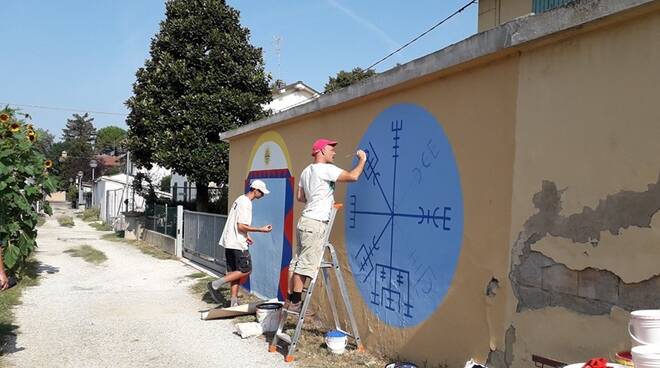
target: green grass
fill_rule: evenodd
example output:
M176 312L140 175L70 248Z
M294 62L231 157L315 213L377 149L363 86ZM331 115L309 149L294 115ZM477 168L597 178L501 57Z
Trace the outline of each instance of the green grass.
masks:
M90 222L89 225L99 231L112 231L113 229L111 226L103 222Z
M93 221L97 221L99 220L100 212L100 208L89 208L84 210L80 216L80 218L84 221L88 222Z
M126 242L126 240L117 233L111 233L109 234L103 234L101 237L101 239L110 241L119 242Z
M194 279L202 278L207 276L207 274L202 272L196 272L191 274L190 274L186 276L186 277Z
M162 250L143 241L139 240L128 240L121 237L116 233L112 233L108 234L101 235L101 239L110 241L126 243L135 247L143 253L151 256L158 259L165 260L176 259L175 256L163 251Z
M69 254L73 257L78 257L82 258L86 261L93 264L98 265L102 263L107 260L107 256L103 252L96 249L88 245L82 245L82 246L65 250L64 252Z
M24 274L16 286L10 289L0 292L0 367L5 366L2 357L2 353L4 350L4 346L12 335L14 337L19 326L15 325L15 317L13 311L14 307L21 304L21 296L24 289L38 284L38 276L37 269L40 263L33 259L29 259L24 269Z
M60 226L67 227L72 227L75 225L73 217L69 216L61 216L57 218L57 220L60 225Z

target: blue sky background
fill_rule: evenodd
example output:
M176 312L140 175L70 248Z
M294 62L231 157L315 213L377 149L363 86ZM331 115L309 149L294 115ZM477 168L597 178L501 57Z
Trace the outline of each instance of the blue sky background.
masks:
M48 130L59 138L68 118L75 112L82 113L89 111L97 128L115 124L126 129L124 101L131 96L136 71L149 56L150 39L158 32L160 21L164 19L164 2L160 0L58 0L3 1L0 22L0 103L23 104L77 109L70 112L21 106L22 111L30 114L35 125ZM468 0L417 0L413 2L364 0L359 1L337 0L282 0L276 1L254 0L228 0L229 4L241 11L241 23L250 29L252 44L263 49L267 72L288 83L301 80L321 92L328 79L339 71L368 66L410 40L465 4ZM380 72L438 50L474 34L477 28L477 4L467 9L376 68ZM275 37L281 38L279 58L276 52Z

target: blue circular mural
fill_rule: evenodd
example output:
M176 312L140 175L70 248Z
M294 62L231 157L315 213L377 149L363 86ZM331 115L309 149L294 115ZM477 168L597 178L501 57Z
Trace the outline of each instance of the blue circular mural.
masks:
M427 319L441 304L451 284L460 252L463 232L463 204L459 173L451 146L439 122L426 110L414 104L399 104L390 107L376 117L361 140L359 145L368 155L364 171L358 182L349 184L346 197L345 231L351 269L362 296L372 312L387 324L398 327L411 327Z

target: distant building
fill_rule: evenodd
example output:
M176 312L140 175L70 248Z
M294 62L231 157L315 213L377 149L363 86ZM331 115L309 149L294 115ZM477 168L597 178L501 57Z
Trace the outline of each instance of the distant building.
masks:
M273 100L268 104L264 106L264 110L270 109L274 113L278 113L301 104L307 102L320 96L320 93L301 81L297 81L297 82L287 85L275 91L273 95Z

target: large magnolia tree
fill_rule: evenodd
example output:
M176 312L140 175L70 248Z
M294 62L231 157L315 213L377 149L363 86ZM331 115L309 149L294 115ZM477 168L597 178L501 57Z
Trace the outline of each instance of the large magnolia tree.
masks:
M48 169L52 168L52 161L46 159L40 151L40 147L36 144L39 138L37 131L29 124L18 118L16 111L6 108L0 111L0 243L3 248L3 259L5 266L10 272L19 273L30 255L37 246L36 241L37 232L36 227L38 219L37 202L43 201L46 196L56 189L53 177L49 176ZM47 202L43 202L44 212L53 214Z
M222 0L171 0L166 2L166 19L161 23L160 30L151 41L150 57L136 73L137 79L133 86L133 95L126 103L129 109L128 124L128 148L133 159L142 166L149 167L154 163L171 169L195 182L197 187L197 210L208 209L208 195L207 186L209 182L226 183L228 178L228 145L219 140L219 134L256 120L265 115L261 106L271 100L269 77L265 74L261 49L253 47L249 41L249 30L239 24L239 12L229 6Z

